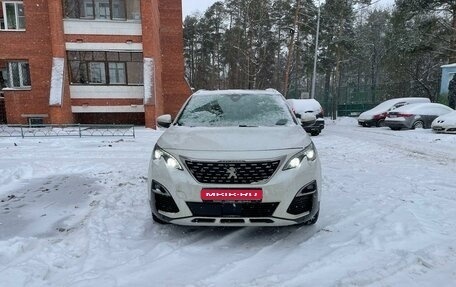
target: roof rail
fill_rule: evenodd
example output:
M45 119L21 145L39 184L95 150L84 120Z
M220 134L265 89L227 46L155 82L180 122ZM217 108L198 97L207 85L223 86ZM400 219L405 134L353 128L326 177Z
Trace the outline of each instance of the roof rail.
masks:
M280 94L280 92L273 88L269 88L267 89L266 90L266 91L273 92Z

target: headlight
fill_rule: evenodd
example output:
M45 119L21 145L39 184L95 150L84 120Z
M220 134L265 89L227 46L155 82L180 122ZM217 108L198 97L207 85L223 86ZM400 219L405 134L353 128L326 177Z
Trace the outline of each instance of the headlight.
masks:
M282 170L287 170L296 168L300 167L304 159L306 159L309 161L314 161L316 158L316 152L315 147L313 143L310 144L310 145L305 148L305 149L291 157L285 165L284 169Z
M174 168L179 170L183 170L182 166L180 164L174 156L165 151L157 145L156 144L153 153L153 160L158 160L163 159L165 162L167 167L170 168Z

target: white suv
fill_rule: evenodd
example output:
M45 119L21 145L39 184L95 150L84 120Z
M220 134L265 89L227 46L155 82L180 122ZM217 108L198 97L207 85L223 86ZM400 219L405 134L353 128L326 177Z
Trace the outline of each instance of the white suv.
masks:
M158 126L169 127L158 140L153 152L149 168L148 189L153 219L159 223L172 223L182 225L213 226L280 226L298 224L313 224L318 220L321 191L321 171L319 158L313 143L287 105L283 96L275 90L256 91L242 90L228 90L224 91L199 91L191 96L173 122L170 115L163 115L157 119ZM303 124L313 125L316 116L308 115L301 119Z

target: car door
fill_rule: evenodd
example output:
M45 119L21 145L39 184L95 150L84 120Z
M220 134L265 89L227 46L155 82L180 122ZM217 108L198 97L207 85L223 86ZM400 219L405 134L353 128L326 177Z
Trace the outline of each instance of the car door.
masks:
M430 107L426 112L426 114L422 115L422 117L424 124L425 128L430 128L433 121L435 119L441 115L448 113L448 111L446 108L442 107Z

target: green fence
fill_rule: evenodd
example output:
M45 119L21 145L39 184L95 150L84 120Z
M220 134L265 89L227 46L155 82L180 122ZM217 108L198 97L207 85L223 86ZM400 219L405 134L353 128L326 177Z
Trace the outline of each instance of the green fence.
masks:
M427 84L427 89L420 85L412 83L395 83L384 85L380 85L373 90L371 86L351 87L342 87L335 93L338 95L337 102L337 116L351 116L356 117L361 113L374 107L383 101L394 98L407 97L431 97L432 100L437 102L441 100L438 96L439 82L431 82ZM325 116L332 116L333 107L333 103L331 95L325 95L321 92L317 94L316 98L322 105L325 111Z

